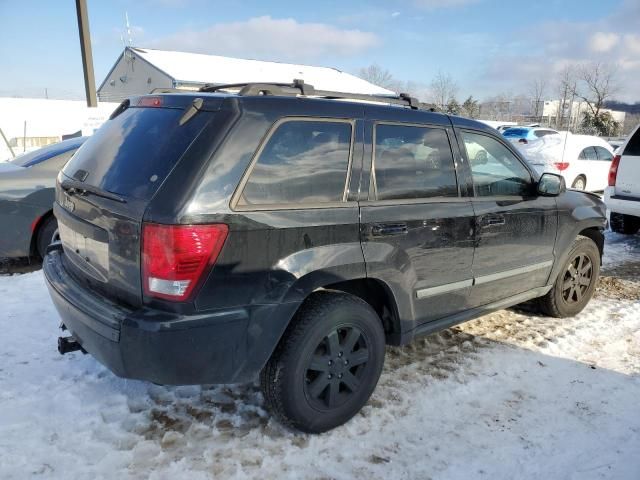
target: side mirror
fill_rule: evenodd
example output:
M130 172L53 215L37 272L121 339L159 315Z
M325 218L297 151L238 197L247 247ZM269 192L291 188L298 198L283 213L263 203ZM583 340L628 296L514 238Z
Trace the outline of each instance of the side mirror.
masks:
M537 191L539 195L546 196L557 196L566 191L566 186L564 178L560 175L549 173L543 173L537 185Z

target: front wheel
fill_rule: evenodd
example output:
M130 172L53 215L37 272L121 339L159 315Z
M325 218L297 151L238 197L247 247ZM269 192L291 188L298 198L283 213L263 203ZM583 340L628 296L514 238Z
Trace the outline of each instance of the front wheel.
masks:
M261 374L261 385L267 408L286 424L308 433L321 433L343 424L353 417L365 404L374 390L382 370L385 352L385 336L380 319L371 306L358 297L338 292L321 291L313 294L299 310Z
M38 230L37 241L36 246L38 254L44 259L47 247L52 243L59 240L57 221L52 215L46 218Z
M600 261L600 253L594 241L587 237L578 236L573 245L566 263L558 275L552 289L544 296L540 298L540 308L547 315L560 318L574 316L583 310L593 295L599 275Z

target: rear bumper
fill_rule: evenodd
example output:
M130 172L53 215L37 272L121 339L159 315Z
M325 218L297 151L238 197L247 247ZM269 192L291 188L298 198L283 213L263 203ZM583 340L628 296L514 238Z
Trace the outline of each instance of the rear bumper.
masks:
M629 196L624 196L616 195L613 187L607 187L604 192L605 196L604 200L608 210L612 212L640 217L640 198Z
M267 361L298 304L261 305L228 309L194 315L184 315L145 308L130 310L110 302L80 285L65 270L62 260L63 252L58 250L48 253L42 265L50 295L64 324L84 349L117 375L122 377L176 385L218 383L239 383L253 380Z

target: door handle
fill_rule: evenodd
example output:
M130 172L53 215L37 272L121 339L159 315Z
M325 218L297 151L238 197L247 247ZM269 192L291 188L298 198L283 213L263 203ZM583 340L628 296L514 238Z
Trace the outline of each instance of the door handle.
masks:
M371 231L373 236L387 236L404 234L408 234L408 229L407 224L401 223L396 223L392 224L373 224Z
M505 219L504 215L486 215L482 217L481 224L484 227L489 227L496 226L505 225Z

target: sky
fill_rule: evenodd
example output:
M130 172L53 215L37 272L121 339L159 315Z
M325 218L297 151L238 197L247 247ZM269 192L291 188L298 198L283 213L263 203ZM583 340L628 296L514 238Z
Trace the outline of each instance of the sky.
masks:
M326 0L322 2L237 0L233 2L209 0L88 0L88 7L96 82L100 84L128 41L125 25L125 11L130 19L132 44L136 46L335 67L353 74L373 63L389 70L398 80L428 85L439 72L451 75L459 86L460 100L470 95L482 100L497 94L528 94L535 79L547 79L547 98L555 95L557 79L564 66L596 61L608 62L616 69L617 99L631 102L640 101L640 0L547 0L520 2L489 0L401 0L371 1ZM84 98L82 68L74 2L70 0L0 0L0 96L44 97L45 93L51 98Z

